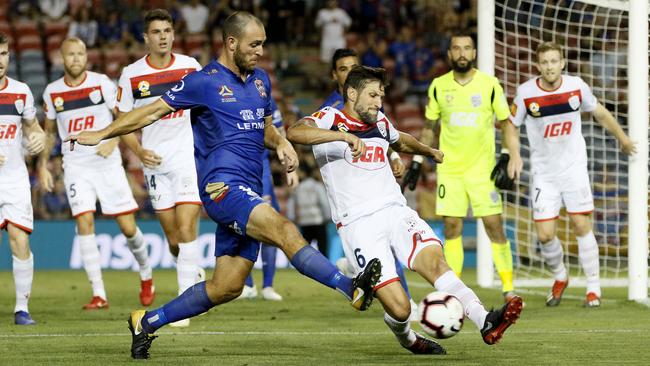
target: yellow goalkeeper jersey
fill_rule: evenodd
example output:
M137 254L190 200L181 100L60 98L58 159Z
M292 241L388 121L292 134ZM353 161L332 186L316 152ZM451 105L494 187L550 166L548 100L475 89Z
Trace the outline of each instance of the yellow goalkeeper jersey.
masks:
M438 166L438 172L448 174L461 175L471 170L474 173L490 173L495 164L495 149L494 114L498 120L506 120L510 112L503 90L496 78L477 70L469 83L462 85L455 81L452 71L433 80L428 91L429 101L425 109L425 115L428 120L435 121L441 119L440 141L439 148L444 154L444 162Z

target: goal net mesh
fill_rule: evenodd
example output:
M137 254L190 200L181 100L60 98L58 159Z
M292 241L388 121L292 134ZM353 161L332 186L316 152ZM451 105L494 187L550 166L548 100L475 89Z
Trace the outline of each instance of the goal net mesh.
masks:
M543 2L531 0L497 0L495 11L495 74L503 84L509 103L513 99L518 85L537 75L534 52L541 41L553 41L563 46L566 63L565 72L580 76L592 89L595 96L612 113L627 133L627 80L628 14L620 1L601 1L602 5L595 5L593 1L565 1ZM592 216L594 232L599 246L603 285L623 285L627 283L628 215L627 190L628 186L627 157L619 149L616 139L595 122L589 113L583 116L582 132L586 141L589 173L594 195L595 210ZM521 151L524 162L524 174L516 191L504 191L506 230L516 249L516 277L520 285L547 285L551 276L541 257L540 245L537 241L530 203L530 151L525 127L521 126ZM574 284L580 283L583 276L578 259L578 245L564 208L557 223L558 235L564 248L565 260Z

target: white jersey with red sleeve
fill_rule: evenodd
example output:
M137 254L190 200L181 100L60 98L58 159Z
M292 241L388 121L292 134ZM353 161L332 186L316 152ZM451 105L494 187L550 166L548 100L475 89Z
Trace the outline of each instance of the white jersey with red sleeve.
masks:
M393 175L387 155L389 145L399 140L399 133L383 113L379 111L376 124L369 125L357 120L334 108L327 107L306 118L313 121L322 129L348 132L362 139L366 146L366 153L358 158L353 158L348 144L341 141L330 142L313 146L313 151L327 190L332 214L332 219L336 224L346 225L363 216L371 214L385 207L393 205L406 205L406 201Z
M116 102L116 86L106 75L88 71L84 80L78 85L73 87L67 84L63 77L49 84L46 88L43 95L45 113L47 118L56 121L59 135L62 141L71 134L77 134L82 131L100 130L108 126L113 120L112 112ZM99 169L109 166L122 165L119 149L116 148L107 159L97 155L97 146L84 146L76 143L72 152L69 143L63 143L61 148L63 155L63 167L77 167Z
M5 163L0 166L0 185L7 184L9 185L18 183L23 184L28 181L28 173L25 164L22 142L23 137L22 128L23 121L29 121L34 119L36 114L33 95L27 85L12 78L6 77L6 81L4 86L0 86L0 155L5 156Z
M170 64L163 68L156 68L148 62L148 55L131 64L123 69L119 82L118 93L118 108L120 112L128 112L135 108L154 102L165 92L176 85L186 74L202 69L201 65L192 57L179 54L172 54ZM155 169L144 169L158 173L163 173L186 166L188 159L193 159L193 137L190 118L190 111L180 109L169 114L160 120L142 129L142 146L146 149L152 150L162 157L162 163Z
M525 123L531 150L531 157L532 173L536 175L556 177L571 173L577 168L586 167L587 162L586 145L581 132L581 111L589 112L594 111L598 103L589 86L579 77L566 75L562 75L561 85L556 90L545 90L541 87L539 78L529 80L518 87L511 111L510 119L514 125L518 127Z

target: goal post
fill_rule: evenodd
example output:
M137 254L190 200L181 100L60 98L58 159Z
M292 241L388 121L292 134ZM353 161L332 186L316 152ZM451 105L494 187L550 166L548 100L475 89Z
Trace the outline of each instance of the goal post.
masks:
M599 244L602 286L627 286L629 300L647 301L648 295L648 94L648 0L580 0L550 3L531 0L481 0L478 4L478 67L483 71L496 76L502 84L508 100L512 101L518 85L537 75L534 65L534 52L540 41L554 41L563 46L567 65L565 71L582 77L592 88L599 101L609 109L637 145L637 154L629 158L622 153L615 138L594 121L591 115L583 115L582 131L587 144L589 173L596 207L593 216L593 228ZM515 285L520 286L551 286L552 278L542 259L536 238L528 191L530 187L530 155L525 127L521 127L522 157L525 163L522 178L514 192L503 192L506 233L513 242L515 258ZM573 284L579 286L585 283L578 261L577 244L565 212L558 221L558 235L564 247L565 259ZM482 286L492 286L494 275L491 261L480 256L490 253L489 242L478 236L478 283Z

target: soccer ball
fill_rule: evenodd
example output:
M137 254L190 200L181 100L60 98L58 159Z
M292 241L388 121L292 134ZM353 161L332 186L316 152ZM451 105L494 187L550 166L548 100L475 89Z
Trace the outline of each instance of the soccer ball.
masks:
M442 339L449 338L455 335L461 330L464 320L464 308L461 302L454 296L445 292L437 291L429 294L421 301L418 308L419 322L425 332L435 338Z

